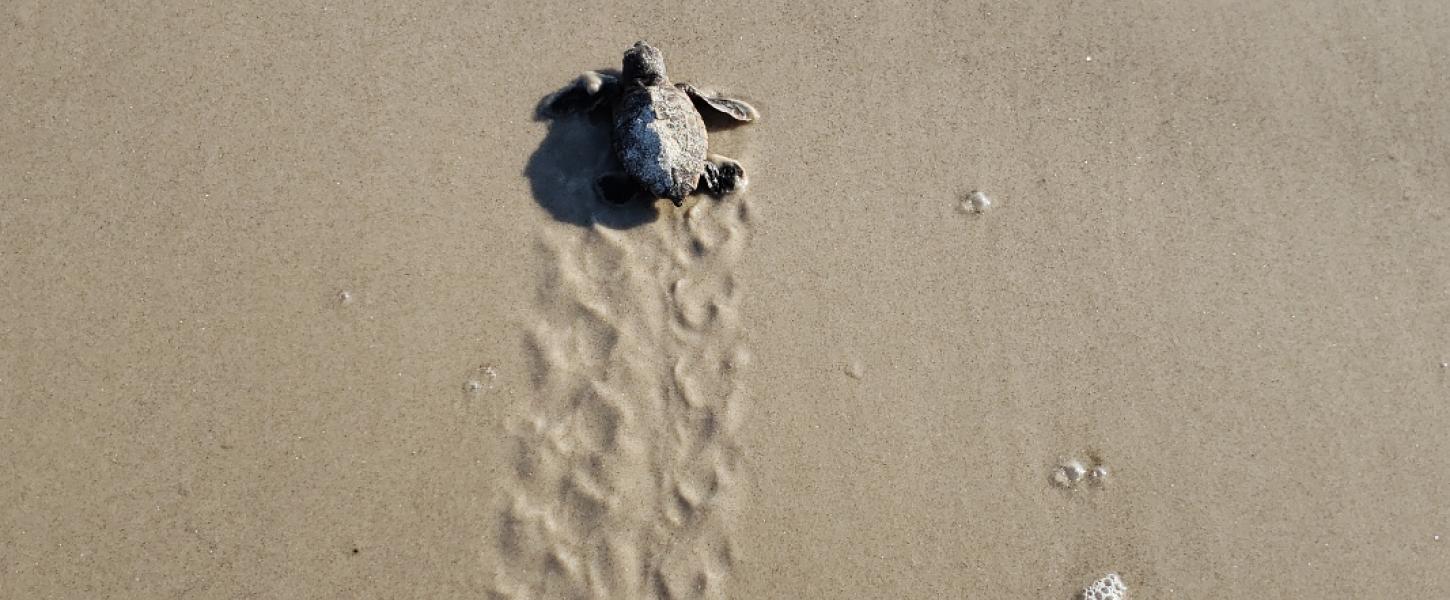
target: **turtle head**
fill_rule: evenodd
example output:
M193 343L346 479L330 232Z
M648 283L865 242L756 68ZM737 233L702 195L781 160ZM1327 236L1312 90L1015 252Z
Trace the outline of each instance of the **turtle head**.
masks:
M624 81L637 81L646 85L658 85L667 81L665 66L662 52L644 41L638 41L624 55L622 73Z

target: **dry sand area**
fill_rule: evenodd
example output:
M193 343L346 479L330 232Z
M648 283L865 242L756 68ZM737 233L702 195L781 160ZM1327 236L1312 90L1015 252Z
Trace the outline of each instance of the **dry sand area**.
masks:
M1067 599L1108 573L1118 573L1134 598L1450 598L1450 14L1441 2L894 2L526 3L102 3L14 0L0 4L0 598ZM743 162L751 187L724 199L613 208L595 201L590 182L609 165L609 133L587 118L536 121L535 106L583 70L614 67L637 38L662 48L673 78L741 96L761 111L759 122L714 133L710 149ZM961 208L974 189L993 201L984 212Z

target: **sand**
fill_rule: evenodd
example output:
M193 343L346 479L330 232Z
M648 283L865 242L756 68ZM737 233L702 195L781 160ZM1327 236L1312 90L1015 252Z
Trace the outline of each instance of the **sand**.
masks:
M109 8L17 1L0 12L0 598L1067 598L1112 572L1139 598L1450 596L1450 367L1449 93L1450 17L1437 2L1278 6L1261 3L792 3L770 0L662 11L657 4L397 5L366 9L268 1L239 6ZM761 111L761 122L712 135L711 148L746 165L751 188L721 202L609 210L589 201L589 180L608 163L607 136L586 120L534 121L535 104L585 69L616 67L620 52L641 37L663 48L672 77L745 97ZM1056 477L1073 460L1106 476ZM992 199L988 210L959 210L974 190Z

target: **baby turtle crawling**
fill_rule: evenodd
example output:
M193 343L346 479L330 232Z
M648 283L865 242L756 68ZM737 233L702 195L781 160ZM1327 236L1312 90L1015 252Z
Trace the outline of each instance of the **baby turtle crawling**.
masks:
M698 190L719 197L746 186L745 171L737 161L707 153L707 131L700 111L712 112L740 122L754 121L758 112L745 102L708 93L684 83L672 84L667 78L662 52L642 40L624 53L622 72L618 77L600 72L586 72L571 85L543 101L545 113L556 116L608 106L612 114L612 146L625 172L605 174L595 180L599 193L607 202L624 203L644 192L652 198L669 198L678 208L686 196Z

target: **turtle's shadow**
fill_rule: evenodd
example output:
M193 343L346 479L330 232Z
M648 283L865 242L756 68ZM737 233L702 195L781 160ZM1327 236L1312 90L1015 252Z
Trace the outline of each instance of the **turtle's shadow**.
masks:
M543 109L544 102L553 94L540 99L533 119L549 123L548 133L529 159L524 172L530 183L531 191L539 205L558 221L584 227L596 224L615 229L627 229L658 220L659 211L654 204L638 203L615 205L603 202L595 191L594 182L602 174L621 169L611 147L607 107L589 114L549 118ZM617 75L617 70L600 70Z

